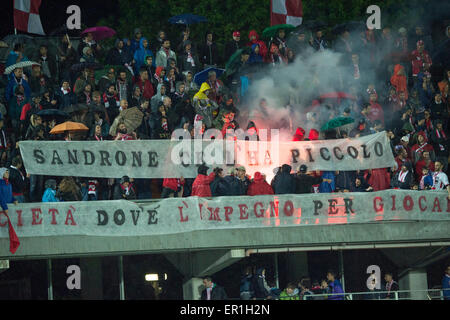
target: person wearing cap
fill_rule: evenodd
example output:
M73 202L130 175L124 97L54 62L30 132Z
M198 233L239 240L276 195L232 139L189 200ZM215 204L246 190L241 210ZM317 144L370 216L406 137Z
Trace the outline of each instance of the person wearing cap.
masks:
M136 197L136 192L133 185L132 180L127 176L123 176L120 181L120 183L115 186L114 193L114 200L134 200L138 197Z
M183 73L184 72L189 71L195 74L201 69L200 61L198 55L192 49L192 42L189 40L187 40L183 42L183 49L179 57L179 67Z
M8 213L8 204L14 203L17 206L18 202L13 195L12 186L9 180L9 170L6 168L0 168L0 204L2 208L5 213Z
M307 166L303 164L300 167L296 177L296 189L295 193L298 194L302 194L313 193L313 186L322 183L323 179L319 176L313 176L312 174L308 174L307 170Z
M232 40L226 43L225 47L224 48L224 60L228 61L228 60L237 50L241 49L244 45L242 41L241 40L241 35L240 31L234 31L232 34Z
M250 184L250 180L246 174L246 170L244 166L240 166L236 167L235 172L234 179L231 180L230 185L230 195L237 196L242 195L246 195Z
M216 174L214 171L207 175L207 171L210 168L203 164L199 166L198 170L198 174L192 186L192 191L191 195L193 196L204 197L212 197L212 195L210 185L214 180L216 176Z

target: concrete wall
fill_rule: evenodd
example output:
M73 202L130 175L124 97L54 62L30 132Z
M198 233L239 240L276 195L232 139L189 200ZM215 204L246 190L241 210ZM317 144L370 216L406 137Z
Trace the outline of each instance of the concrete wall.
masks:
M437 241L450 241L450 221L440 221L438 222L400 222L344 225L281 227L275 227L255 229L208 230L161 236L111 237L99 237L77 236L20 238L20 247L13 256L9 251L9 238L0 238L0 259L25 259L49 257L98 256L127 254L164 253L190 250L190 251L218 249L283 247L288 246L314 246L386 243Z

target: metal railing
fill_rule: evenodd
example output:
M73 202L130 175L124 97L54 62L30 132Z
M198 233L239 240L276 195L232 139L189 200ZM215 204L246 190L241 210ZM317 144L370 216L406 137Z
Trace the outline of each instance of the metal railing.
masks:
M335 297L343 297L342 301L343 300L412 300L444 300L443 289L429 289L425 290L408 290L390 291L392 292L384 291L354 292L342 293L313 294L307 295L303 295L302 300L328 300L328 297L332 296ZM230 298L227 300L240 300L240 298ZM250 299L253 300L266 300L261 298L256 299ZM386 298L387 294L390 294L391 298ZM332 300L340 300L335 298ZM419 298L420 295L423 298ZM276 300L281 300L279 299L273 299Z
M332 293L320 294L304 295L301 300L325 300L332 296L335 298L332 300L339 300L334 297L343 297L342 301L343 300L444 300L443 289L429 289L425 290L413 290L385 291L352 292L350 293ZM386 298L389 293L390 297Z

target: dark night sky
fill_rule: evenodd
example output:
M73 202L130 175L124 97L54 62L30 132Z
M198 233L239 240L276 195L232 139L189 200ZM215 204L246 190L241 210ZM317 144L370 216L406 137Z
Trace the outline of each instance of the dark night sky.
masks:
M42 25L45 33L48 34L53 30L65 24L69 15L66 12L67 7L73 4L80 6L81 12L81 18L82 24L89 26L94 26L99 19L116 13L118 1L110 0L42 0L40 11ZM9 34L14 34L13 13L13 0L1 0L0 21L0 39Z

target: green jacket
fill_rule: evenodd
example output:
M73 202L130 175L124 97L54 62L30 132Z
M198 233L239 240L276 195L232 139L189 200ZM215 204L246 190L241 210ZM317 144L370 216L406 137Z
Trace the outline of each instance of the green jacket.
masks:
M300 300L300 297L296 294L291 296L287 294L286 290L282 291L279 297L279 300Z

